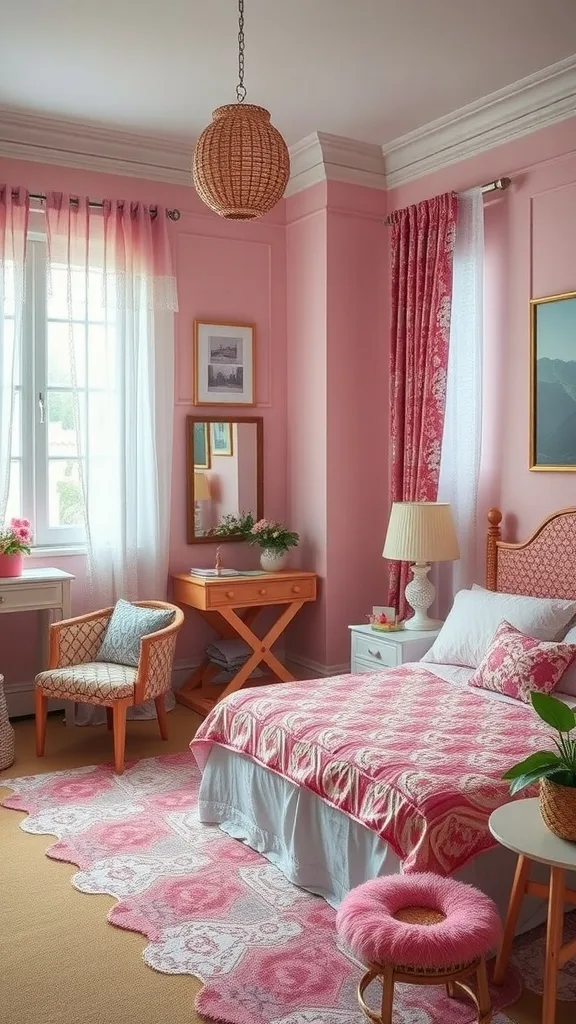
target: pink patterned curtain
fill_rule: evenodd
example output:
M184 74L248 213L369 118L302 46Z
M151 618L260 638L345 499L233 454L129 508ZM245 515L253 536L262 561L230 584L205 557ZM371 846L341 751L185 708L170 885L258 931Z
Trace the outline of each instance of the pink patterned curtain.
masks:
M393 214L391 229L391 466L390 501L435 501L437 497L444 420L451 309L453 253L458 206L458 197L450 192ZM408 563L390 562L388 605L396 608L401 619L407 614L404 592L409 575Z

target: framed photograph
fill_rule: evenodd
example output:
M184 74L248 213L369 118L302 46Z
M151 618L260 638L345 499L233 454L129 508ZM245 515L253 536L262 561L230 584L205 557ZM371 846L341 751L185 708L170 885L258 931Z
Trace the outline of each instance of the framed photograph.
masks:
M199 405L255 405L255 327L251 324L210 323L194 321L194 404Z
M576 292L531 300L531 320L530 469L537 471L576 471Z
M210 469L210 450L208 430L208 424L205 422L194 422L194 469Z
M223 456L233 456L233 445L232 424L229 422L210 422L210 447L212 455Z

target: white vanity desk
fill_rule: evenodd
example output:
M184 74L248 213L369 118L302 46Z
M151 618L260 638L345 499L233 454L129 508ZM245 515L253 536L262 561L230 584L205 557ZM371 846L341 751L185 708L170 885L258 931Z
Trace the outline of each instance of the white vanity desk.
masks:
M70 573L54 568L24 569L22 576L13 578L4 577L0 578L0 614L14 612L37 611L40 615L40 637L38 659L40 668L44 669L48 666L49 646L49 626L51 621L58 619L66 619L71 617L71 605L70 584L75 577ZM14 714L34 713L34 697L32 686L29 702L26 694L26 708L16 709L10 698L10 686L6 685L6 691L9 713ZM73 705L67 706L67 724L73 724Z

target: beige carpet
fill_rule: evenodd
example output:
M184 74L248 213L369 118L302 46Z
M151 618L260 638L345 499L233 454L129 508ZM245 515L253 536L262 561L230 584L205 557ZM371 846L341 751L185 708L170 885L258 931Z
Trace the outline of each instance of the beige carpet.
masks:
M202 1020L194 1011L194 999L201 983L191 977L161 975L145 965L140 956L147 941L141 936L111 927L105 917L114 900L107 896L80 894L69 882L77 867L49 860L43 853L51 843L48 837L24 834L18 826L25 814L0 807L0 1018L3 1024L109 1024L118 1020L125 1024L196 1024ZM10 792L1 785L9 777L88 765L111 759L110 735L104 727L66 729L60 718L49 717L45 759L35 759L32 720L15 722L17 760L7 772L0 774L0 800ZM168 716L170 741L159 740L156 722L128 722L127 758L139 758L184 750L200 721L193 712L179 706Z
M49 837L24 834L18 826L25 814L0 807L0 1018L3 1024L108 1024L117 1020L125 1024L199 1024L203 1020L194 1011L194 998L201 985L194 977L161 975L145 965L140 957L147 940L138 935L111 927L105 917L113 901L110 897L81 894L69 884L77 867L49 860L43 853L50 844ZM30 720L15 722L17 761L0 778L0 799L10 792L1 785L7 778L98 763L111 759L111 736L104 727L67 730L60 717L49 717L46 756L38 761L34 753L34 723ZM170 741L160 741L156 722L132 722L128 724L127 757L132 759L185 750L199 722L197 715L179 705L169 716ZM540 1024L542 1000L527 991L517 1005L504 1011L515 1024ZM557 1024L575 1024L576 1003L558 1003Z

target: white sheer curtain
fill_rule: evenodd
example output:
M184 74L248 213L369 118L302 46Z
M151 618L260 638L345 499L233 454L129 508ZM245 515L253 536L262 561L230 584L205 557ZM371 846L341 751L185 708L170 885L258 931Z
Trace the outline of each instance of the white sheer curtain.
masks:
M470 586L476 580L477 560L477 509L482 437L482 400L484 221L482 191L478 188L460 194L454 257L452 306L445 418L441 457L438 501L449 502L452 507L458 534L461 556L459 562L442 564L438 571L438 596L441 615L445 613L454 594L461 588Z
M69 346L79 474L83 496L88 556L89 600L93 608L111 605L118 599L164 599L167 589L174 391L174 313L177 308L175 279L172 273L164 209L158 208L155 218L144 205L106 201L102 211L90 208L85 198L71 204L69 195L48 194L46 206L50 287L59 278L59 292L65 282L68 308Z
M24 189L16 189L0 183L0 529L5 524L11 481L11 458L13 450L14 414L18 386L21 382L22 358L23 309L25 292L25 271L26 245L29 215L29 195ZM19 475L13 474L12 483L21 484Z

